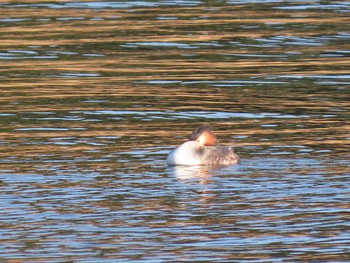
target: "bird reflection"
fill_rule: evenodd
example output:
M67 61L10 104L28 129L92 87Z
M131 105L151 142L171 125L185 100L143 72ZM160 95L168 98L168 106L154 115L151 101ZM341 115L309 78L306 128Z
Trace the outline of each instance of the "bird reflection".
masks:
M168 171L172 174L175 175L176 178L180 180L189 180L198 179L201 184L206 184L211 182L211 178L216 174L217 171L226 166L205 166L200 165L196 166L174 166L168 167Z
M201 204L205 206L209 204L213 204L220 194L217 190L221 183L219 182L221 181L220 177L225 176L225 174L232 172L232 169L237 169L237 165L219 165L211 166L200 165L198 166L168 166L167 169L168 174L176 178L179 183L187 190L191 189L190 193L194 191L197 193L197 197Z
M206 166L172 166L168 168L168 172L177 178L179 182L183 183L188 187L195 189L198 194L197 197L202 205L207 205L213 203L216 197L216 193L212 191L213 185L213 180L214 176L220 167ZM203 187L198 187L201 185Z

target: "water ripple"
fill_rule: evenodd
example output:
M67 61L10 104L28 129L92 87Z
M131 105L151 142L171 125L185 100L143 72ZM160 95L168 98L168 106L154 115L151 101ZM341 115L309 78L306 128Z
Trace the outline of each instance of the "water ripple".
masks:
M0 261L9 262L199 262L344 262L348 257L349 237L349 114L348 89L350 76L349 67L348 1L287 1L279 0L219 1L161 0L157 1L21 1L0 3L1 59L0 74L1 89L0 104ZM234 146L242 161L234 166L166 167L165 157L173 148L187 140L194 128L201 123L210 123L222 145Z

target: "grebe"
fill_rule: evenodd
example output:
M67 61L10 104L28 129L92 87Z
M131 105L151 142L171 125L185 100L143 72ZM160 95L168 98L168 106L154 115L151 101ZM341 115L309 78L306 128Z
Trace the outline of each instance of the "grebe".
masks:
M218 145L218 141L213 133L211 126L207 125L201 125L193 131L188 141L179 146L175 149L170 152L168 156L166 161L168 165L224 165L235 164L239 163L239 159L238 155L234 153L233 149L231 147L221 146Z

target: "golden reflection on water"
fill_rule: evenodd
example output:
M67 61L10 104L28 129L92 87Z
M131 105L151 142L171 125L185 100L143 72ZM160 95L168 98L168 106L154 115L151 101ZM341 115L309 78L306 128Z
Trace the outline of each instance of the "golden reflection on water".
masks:
M349 172L348 150L350 130L348 92L350 69L348 54L348 13L336 8L338 2L327 8L315 1L312 9L295 2L225 5L217 0L194 6L162 6L122 8L70 8L67 1L53 1L37 5L32 1L18 1L0 4L0 121L0 184L3 188L1 198L6 216L1 217L0 226L14 235L3 241L27 254L34 250L39 254L29 257L35 261L69 256L63 259L73 261L82 256L98 254L101 259L122 257L130 248L139 250L139 255L190 260L210 250L210 261L214 255L222 255L219 262L232 260L232 249L237 246L234 256L242 261L284 259L300 261L342 261L346 255L341 235L346 235L346 212L350 208L344 194ZM172 148L186 140L195 126L204 122L212 124L222 145L234 145L243 162L235 168L216 169L185 167L165 168L165 156ZM14 255L8 262L20 262L25 256ZM152 245L146 244L144 231L148 231ZM58 242L63 239L72 241L74 249L68 244ZM136 253L132 253L135 260L144 260ZM24 244L18 244L24 237L28 237ZM52 253L41 252L49 248ZM163 247L168 243L174 248Z

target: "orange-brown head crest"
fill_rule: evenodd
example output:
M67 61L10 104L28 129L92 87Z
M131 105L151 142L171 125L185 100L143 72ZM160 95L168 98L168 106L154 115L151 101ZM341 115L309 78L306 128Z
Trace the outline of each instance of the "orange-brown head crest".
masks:
M191 141L196 141L205 146L209 146L216 145L218 142L216 138L210 125L201 125L195 129L192 133L189 139Z

